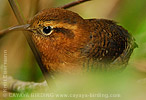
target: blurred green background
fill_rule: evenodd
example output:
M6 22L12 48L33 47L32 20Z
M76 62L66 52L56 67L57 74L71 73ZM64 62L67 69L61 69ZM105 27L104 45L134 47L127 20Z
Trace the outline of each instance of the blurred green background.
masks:
M99 18L109 19L113 20L117 22L125 28L135 37L136 43L137 43L139 47L135 49L133 53L129 62L129 64L124 72L127 75L132 74L132 77L134 77L138 80L146 77L146 0L91 0L93 1L86 2L68 9L79 14L80 15L84 18L91 19L89 18L94 18L101 19ZM28 45L22 33L23 32L13 32L0 39L0 64L2 64L3 60L3 51L6 50L8 51L8 75L12 76L17 79L25 81L31 81L40 82L44 79L43 78L42 74L38 66ZM43 9L48 8L61 6L75 0L17 0L20 8L23 14L24 14L24 18L27 20L31 18L38 12ZM18 23L7 0L0 0L0 30L4 29L11 26L17 25Z

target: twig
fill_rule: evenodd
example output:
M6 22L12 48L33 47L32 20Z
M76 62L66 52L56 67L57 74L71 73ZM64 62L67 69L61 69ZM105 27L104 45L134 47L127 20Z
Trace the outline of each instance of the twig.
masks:
M11 5L11 7L17 19L20 24L25 24L23 19L22 16L21 14L20 16L20 11L18 10L18 6L16 4L14 0L8 0L10 5Z
M92 1L90 0L76 0L78 1L74 1L72 2L67 4L60 7L58 8L61 8L66 9L71 7L82 3L88 1Z
M7 29L3 29L5 30L0 31L0 38L1 38L6 35L9 31L11 31L9 28Z
M24 92L31 91L39 89L40 91L40 89L47 90L48 89L48 85L47 85L46 81L45 81L41 83L29 82L25 82L18 80L15 79L10 76L7 78L7 84L6 82L7 88L7 90L13 92ZM3 87L2 81L3 81L1 77L0 80L1 81L0 84L0 88L4 88Z
M5 34L13 31L20 30L22 31L23 30L29 26L31 25L28 24L24 24L26 25L20 25L12 27L10 27L1 31L0 32L0 37L4 36Z
M43 65L40 55L40 54L36 47L34 43L34 41L32 41L30 34L29 34L26 32L24 32L24 34L31 49L36 59L36 61L37 61L40 68L46 80L47 80L51 78L50 76L51 76L49 72L47 72L47 70ZM24 24L24 20L23 19L21 14L20 16L20 11L19 11L17 6L15 2L13 1L15 0L9 0L9 2L11 6L11 8L12 8L15 15L17 19L20 24Z

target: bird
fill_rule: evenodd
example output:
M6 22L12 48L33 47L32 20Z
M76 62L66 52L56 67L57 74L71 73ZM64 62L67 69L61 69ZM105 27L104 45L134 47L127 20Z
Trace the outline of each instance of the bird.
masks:
M138 46L135 41L134 37L125 29L121 26L116 23L115 21L106 19L85 19L83 18L78 14L69 10L64 9L60 8L48 8L50 9L45 9L39 12L32 18L27 22L28 27L27 28L28 32L30 30L31 38L34 42L39 52L44 66L47 70L48 72L55 73L70 73L78 71L86 71L95 70L93 71L100 70L106 71L115 70L124 70L127 65L131 55L134 49Z

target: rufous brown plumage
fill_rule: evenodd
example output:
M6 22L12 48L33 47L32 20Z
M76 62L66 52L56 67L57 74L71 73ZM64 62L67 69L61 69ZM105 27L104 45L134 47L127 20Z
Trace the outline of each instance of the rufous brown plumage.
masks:
M32 39L34 40L35 44L41 55L42 62L49 72L66 72L68 73L79 70L88 70L92 69L97 70L99 69L104 70L117 69L121 69L125 68L132 53L134 49L137 45L134 41L134 39L123 27L118 25L113 21L105 19L84 19L77 14L71 11L59 8L50 8L52 9L47 9L40 12L31 19L31 20L27 23L31 25L27 28L32 32Z

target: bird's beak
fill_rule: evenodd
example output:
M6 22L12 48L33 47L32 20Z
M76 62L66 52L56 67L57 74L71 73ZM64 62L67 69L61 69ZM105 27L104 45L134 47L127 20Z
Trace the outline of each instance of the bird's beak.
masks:
M26 24L24 25L20 25L12 27L10 27L1 31L0 32L0 36L4 35L5 33L9 33L9 32L18 30L25 31L29 31L30 29L29 30L30 24Z

